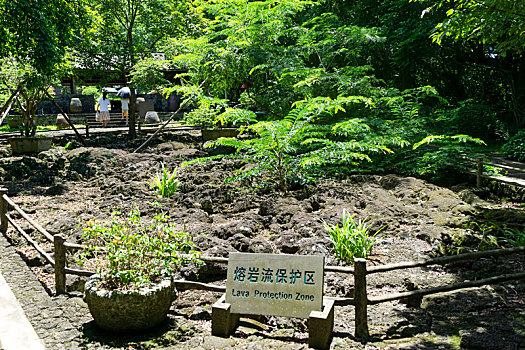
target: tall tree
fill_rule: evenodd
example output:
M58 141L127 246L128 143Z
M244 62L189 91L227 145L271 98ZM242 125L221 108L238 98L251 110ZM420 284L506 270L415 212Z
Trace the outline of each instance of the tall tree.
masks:
M478 44L479 49L469 60L475 59L479 63L490 67L501 74L505 80L515 124L520 127L525 126L525 34L525 2L521 1L495 0L456 0L452 1L438 0L411 0L421 2L429 7L422 14L445 10L447 17L441 22L437 24L432 34L432 39L439 44L447 45L451 42L474 42Z
M54 73L57 65L63 61L67 46L71 43L78 19L81 14L81 9L77 0L73 1L61 0L0 0L0 57L11 57L34 67L39 73L46 74Z
M151 58L157 51L158 44L164 39L171 36L177 36L185 32L192 22L193 16L190 2L183 0L92 0L89 5L91 12L91 20L82 34L82 40L77 47L76 55L83 68L92 68L101 71L116 70L119 75L127 80L132 92L131 98L129 132L131 138L136 137L135 128L136 123L135 114L135 88L130 78L130 73L139 61L146 58Z
M83 14L80 0L0 0L0 66L0 100L2 107L7 102L1 113L3 119L12 105L23 115L24 131L26 135L34 135L36 131L36 126L34 118L39 101L47 94L47 90L66 68L65 64L67 47L72 43L75 31Z

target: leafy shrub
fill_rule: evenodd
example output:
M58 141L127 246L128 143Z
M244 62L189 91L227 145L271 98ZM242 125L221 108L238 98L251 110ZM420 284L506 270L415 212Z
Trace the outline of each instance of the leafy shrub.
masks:
M195 100L198 100L197 104L197 108L186 114L183 119L186 124L198 126L203 127L211 127L217 124L217 118L221 111L227 107L227 100L199 95L203 92L198 88L196 88L197 95Z
M371 136L370 127L359 118L346 119L339 123L323 124L320 120L344 111L343 106L354 104L367 104L369 100L358 97L340 97L336 99L318 97L312 99L296 102L293 109L288 116L281 120L261 122L249 126L247 129L255 133L256 137L248 139L221 138L208 146L213 147L217 145L229 146L237 149L237 154L229 157L235 157L251 161L254 166L240 177L264 175L275 180L280 189L285 193L289 188L289 183L292 177L307 181L313 179L323 168L335 165L345 167L358 165L364 161L370 161L369 153L391 152L386 145L389 141ZM194 161L205 161L211 158L207 158Z
M521 130L515 135L511 138L509 140L504 146L503 144L502 150L507 158L518 161L525 161L525 131Z
M164 198L168 198L178 191L180 184L179 180L176 176L177 174L178 168L175 168L171 173L162 163L162 168L160 173L158 173L149 186L156 191L158 195Z
M367 258L371 253L372 247L381 239L377 235L381 232L384 226L374 233L371 233L371 225L367 224L366 221L360 219L356 221L354 220L355 214L350 216L348 214L345 209L343 210L342 217L342 225L340 228L338 224L330 225L323 221L323 223L332 241L336 255L339 259L354 263L354 258Z
M462 170L466 171L472 165L466 161L468 148L467 144L486 145L482 140L465 135L455 135L451 136L445 135L430 135L413 145L413 150L417 150L424 145L434 144L434 147L428 145L419 161L419 166L414 168L419 175L429 175L433 178L439 178L440 174L444 174L443 169L452 167L456 170Z
M157 215L150 222L142 219L138 210L133 208L126 216L116 212L112 214L112 219L108 222L90 221L85 224L83 230L83 238L87 240L88 250L83 254L79 264L86 265L87 261L94 262L97 271L101 276L104 283L110 288L130 288L146 286L161 279L165 276L171 276L174 269L183 264L190 262L198 262L197 254L194 249L194 245L188 233L177 231L173 223L169 223L169 216L162 214Z

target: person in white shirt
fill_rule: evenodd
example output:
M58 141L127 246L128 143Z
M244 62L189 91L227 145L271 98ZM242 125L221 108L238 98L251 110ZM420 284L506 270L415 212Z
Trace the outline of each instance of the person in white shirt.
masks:
M107 125L110 119L109 109L110 101L108 97L107 99L107 92L104 91L102 96L98 99L96 106L96 111L100 113L100 120L105 128Z
M129 99L127 98L123 98L121 99L122 113L122 119L126 118L125 119L126 121L126 125L128 125L129 107Z

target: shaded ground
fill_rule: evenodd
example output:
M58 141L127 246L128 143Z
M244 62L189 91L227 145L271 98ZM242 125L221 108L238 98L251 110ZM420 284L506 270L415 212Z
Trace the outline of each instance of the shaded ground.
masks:
M196 132L168 133L141 153L130 153L141 141L129 144L123 136L101 136L90 141L92 147L66 150L59 147L33 157L10 157L7 149L0 150L0 176L14 201L52 234L64 233L70 242L81 242L81 229L77 226L95 218L102 220L115 210L128 210L135 204L145 216L153 216L159 204L179 227L191 233L197 246L208 255L226 257L231 251L324 255L328 265L342 264L334 258L330 241L321 222L340 223L343 208L361 218L368 218L377 229L385 224L384 238L375 248L370 263L375 265L415 259L419 257L490 247L491 223L524 229L525 212L519 204L484 201L466 186L456 186L453 191L417 179L394 176L353 176L343 180L322 180L315 184L297 186L287 195L278 194L271 186L248 187L248 183L225 183L235 170L244 168L243 162L226 160L190 166L180 170L180 191L170 199L157 198L148 186L162 162L172 169L183 161L206 155ZM513 349L525 347L525 284L521 281L425 297L419 308L396 302L369 307L369 322L372 340L364 345L354 338L353 307L336 308L335 332L332 344L333 349L361 348L365 349L417 349L428 348ZM240 348L307 348L306 322L300 320L265 316L257 321L247 319L229 340L210 336L211 305L220 295L211 292L185 291L174 303L167 322L155 332L140 336L114 337L99 331L80 298L68 303L69 311L64 314L81 332L83 348L185 349ZM417 287L422 288L481 278L500 273L524 270L525 258L521 256L505 259L488 259L450 267L421 268L369 276L368 284L369 295L381 295ZM10 238L46 287L53 292L53 273L22 240L10 232ZM351 297L354 293L352 276L326 273L325 295ZM207 265L198 270L181 270L181 277L224 284L225 266ZM73 290L83 283L70 276L68 283ZM27 231L34 230L14 215Z

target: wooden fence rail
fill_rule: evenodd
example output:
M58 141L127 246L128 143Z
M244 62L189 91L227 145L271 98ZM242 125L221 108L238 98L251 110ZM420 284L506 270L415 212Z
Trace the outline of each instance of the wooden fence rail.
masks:
M465 159L476 163L477 167L476 168L476 187L482 187L483 183L483 178L485 175L483 174L484 170L484 165L487 165L502 169L507 170L523 173L525 173L525 169L510 166L502 164L496 164L492 162L484 160L484 158L480 157L476 159L470 157L466 157Z
M375 273L383 273L397 270L435 265L441 265L490 257L496 257L514 254L525 254L525 246L507 249L499 249L449 256L368 267L366 259L354 258L354 267L330 266L325 266L324 271L350 274L354 275L354 298L332 297L326 297L332 300L336 306L355 305L355 336L364 340L369 337L368 319L367 306L414 296L421 296L514 280L520 280L525 279L525 271L497 276L474 281L469 281L426 289L397 293L375 297L368 297L367 290L367 275ZM9 224L27 240L55 269L55 280L56 294L66 293L66 275L90 276L95 273L90 271L68 268L66 256L67 249L77 250L87 248L83 245L66 242L65 237L59 234L53 236L35 222L17 205L7 195L7 189L0 188L0 231L5 234ZM54 243L54 258L49 254L18 225L8 214L9 204L40 233L48 240ZM180 290L201 290L224 293L227 288L218 285L182 280L174 280L174 286ZM228 264L228 258L219 257L201 256L201 260L207 263Z

